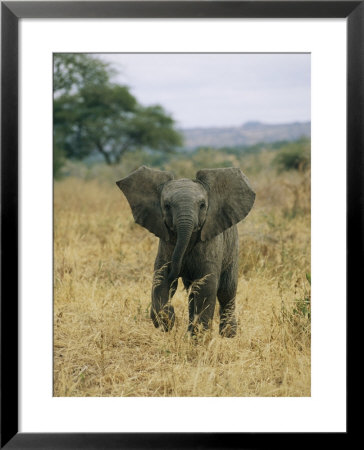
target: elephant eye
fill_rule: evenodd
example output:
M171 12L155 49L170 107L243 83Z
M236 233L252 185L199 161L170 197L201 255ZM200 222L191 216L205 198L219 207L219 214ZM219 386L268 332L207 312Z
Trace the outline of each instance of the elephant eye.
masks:
M169 211L171 207L169 203L166 203L164 206L166 211Z
M206 205L206 203L205 202L201 202L200 205L200 209L204 209Z

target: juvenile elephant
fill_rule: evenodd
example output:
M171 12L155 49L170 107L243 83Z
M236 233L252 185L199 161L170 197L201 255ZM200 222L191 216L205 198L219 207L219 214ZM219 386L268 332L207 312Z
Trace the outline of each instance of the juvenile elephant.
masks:
M175 318L174 309L170 302L177 288L178 278L182 277L185 288L189 291L189 330L193 335L200 324L206 329L213 317L217 296L220 306L220 334L227 337L233 337L236 333L235 302L238 274L238 237L236 224L247 216L254 203L255 195L245 175L238 168L205 169L197 171L196 180L184 179L175 180L171 173L152 169L143 166L116 183L129 202L135 221L160 238L158 252L154 267L154 280L152 290L151 318L155 327L161 326L165 332L173 327Z

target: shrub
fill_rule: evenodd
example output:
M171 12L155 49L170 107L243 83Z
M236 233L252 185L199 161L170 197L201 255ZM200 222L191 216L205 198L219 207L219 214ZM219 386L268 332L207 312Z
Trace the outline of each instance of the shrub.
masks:
M303 172L310 168L310 143L307 139L303 139L296 142L293 142L283 147L277 154L273 160L273 164L278 168L278 171L282 171L297 170Z
M53 159L53 175L55 179L59 179L61 176L61 170L65 163L65 154L63 150L57 146L54 146Z

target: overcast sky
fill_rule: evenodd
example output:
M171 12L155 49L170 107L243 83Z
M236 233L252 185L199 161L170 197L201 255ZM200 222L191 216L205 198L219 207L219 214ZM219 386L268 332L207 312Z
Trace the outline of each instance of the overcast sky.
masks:
M161 104L176 120L178 126L183 128L216 126L220 127L231 126L238 126L248 121L260 121L268 123L281 123L310 120L310 54L108 54L99 56L111 63L120 72L115 81L128 85L138 101L144 105Z

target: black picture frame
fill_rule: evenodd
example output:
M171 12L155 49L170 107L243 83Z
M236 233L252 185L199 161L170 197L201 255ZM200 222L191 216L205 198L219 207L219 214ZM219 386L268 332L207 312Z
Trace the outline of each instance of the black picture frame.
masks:
M18 433L18 261L18 52L18 23L21 18L230 18L347 18L347 256L347 306L351 297L356 298L363 272L363 204L364 194L362 174L364 167L364 1L133 1L39 2L6 1L1 3L1 175L1 448L18 449L100 449L183 448L255 448L264 446L279 434L283 445L297 443L298 434L245 433L33 433ZM300 436L298 445L304 445L309 436L308 432ZM345 432L336 434L335 438L338 443L349 435ZM326 442L328 436L322 435Z

